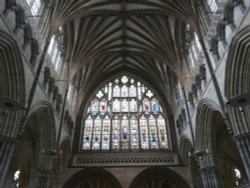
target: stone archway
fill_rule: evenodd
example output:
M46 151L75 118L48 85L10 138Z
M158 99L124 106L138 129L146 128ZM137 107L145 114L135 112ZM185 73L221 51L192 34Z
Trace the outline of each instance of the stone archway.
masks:
M238 151L229 134L223 120L223 117L216 103L209 99L204 99L200 101L198 106L196 120L196 142L195 157L200 167L200 171L203 185L204 188L212 188L221 187L234 188L236 181L241 181L244 177L244 170ZM242 178L237 180L234 174L234 169L237 168L242 174Z
M152 167L142 171L139 175L138 174L130 185L129 188L149 188L147 187L154 188L177 188L182 187L189 188L190 186L184 179L181 175L178 174L174 171L166 167Z
M225 80L225 95L229 100L239 95L244 95L250 98L250 86L249 82L250 78L250 65L249 61L250 55L249 57L250 51L250 26L247 26L236 34L231 43L229 51L229 55L227 60ZM247 175L249 182L250 180L250 164L249 160L250 156L250 121L250 105L243 106L243 110L239 110L238 108L234 107L233 108L229 102L228 111L230 119L232 126L234 139L236 143L242 159ZM244 98L242 100L244 103Z
M116 178L111 174L107 171L101 168L94 167L90 167L82 170L71 176L63 186L63 188L108 188L122 188L122 187Z
M13 174L19 169L21 176L20 174L19 185L21 187L35 187L36 184L43 187L47 187L48 186L52 168L56 142L54 114L53 109L50 103L42 101L35 105L32 109L31 113L28 118L26 126L23 132L18 139L17 146L14 152L12 162L8 174L7 184L13 183Z
M20 51L15 39L4 31L0 30L0 81L1 79L0 88L0 96L8 97L17 101L24 106L25 104L25 86L24 71L22 59ZM8 167L10 163L10 160L14 150L16 142L16 138L18 133L20 122L22 115L22 111L14 112L9 112L5 115L1 110L0 119L0 157L1 161L0 170L0 187L2 187Z

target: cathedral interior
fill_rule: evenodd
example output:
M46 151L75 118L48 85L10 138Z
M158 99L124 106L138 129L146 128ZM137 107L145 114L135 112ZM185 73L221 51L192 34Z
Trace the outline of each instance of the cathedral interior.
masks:
M250 181L250 0L0 0L0 187L7 188L250 188Z

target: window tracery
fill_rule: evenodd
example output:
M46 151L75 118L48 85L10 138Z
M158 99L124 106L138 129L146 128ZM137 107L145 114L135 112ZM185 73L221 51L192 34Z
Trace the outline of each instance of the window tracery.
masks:
M167 136L168 131L162 108L157 97L155 95L149 88L142 83L134 79L127 76L122 76L108 83L101 89L97 92L90 102L83 124L82 150L108 150L159 149L167 149L169 148Z

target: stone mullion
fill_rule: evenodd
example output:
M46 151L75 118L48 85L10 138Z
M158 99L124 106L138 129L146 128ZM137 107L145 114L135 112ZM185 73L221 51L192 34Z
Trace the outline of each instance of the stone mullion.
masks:
M2 187L4 183L5 178L7 173L7 171L9 167L12 156L16 145L16 139L10 138L0 137L0 170L0 187Z

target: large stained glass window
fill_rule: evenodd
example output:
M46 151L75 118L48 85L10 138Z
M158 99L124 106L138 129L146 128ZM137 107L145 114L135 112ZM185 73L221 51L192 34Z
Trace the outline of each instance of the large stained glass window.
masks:
M168 129L161 105L155 93L151 90L143 83L136 80L128 76L121 76L106 84L91 98L86 115L83 119L82 150L93 150L97 151L102 150L143 150L167 149L169 148L168 137Z

